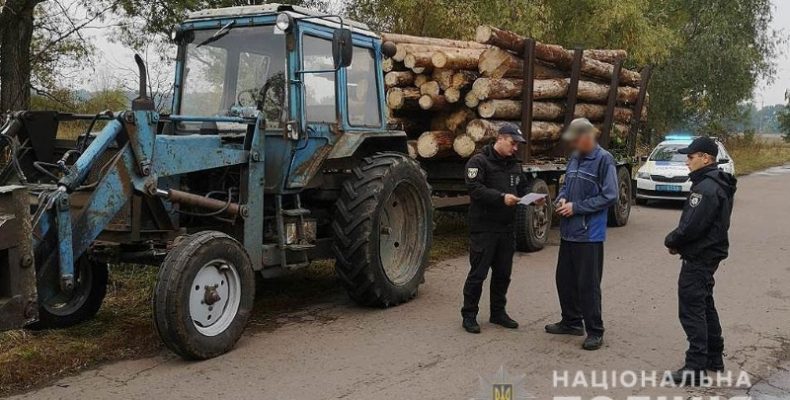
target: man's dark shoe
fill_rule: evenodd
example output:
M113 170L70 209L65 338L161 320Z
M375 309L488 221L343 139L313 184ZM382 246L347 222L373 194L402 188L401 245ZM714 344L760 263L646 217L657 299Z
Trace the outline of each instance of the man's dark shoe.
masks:
M467 332L477 334L481 333L481 331L480 327L475 318L463 318L462 326Z
M717 356L711 356L707 359L706 370L717 372L723 372L725 368L722 354Z
M684 367L672 373L672 378L675 384L683 386L697 386L701 385L705 376L705 371L688 368L684 366Z
M603 343L603 339L602 336L597 336L589 335L585 340L582 346L583 349L588 350L599 350Z
M549 324L545 326L545 332L552 334L559 334L567 335L584 336L584 329L580 327L570 327L560 322L560 323Z
M489 322L505 327L505 328L514 329L518 328L519 324L514 320L504 313L500 314L491 316Z

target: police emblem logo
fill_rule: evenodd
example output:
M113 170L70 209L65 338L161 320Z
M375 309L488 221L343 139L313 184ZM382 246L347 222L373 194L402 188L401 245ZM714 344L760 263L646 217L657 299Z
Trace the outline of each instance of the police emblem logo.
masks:
M689 198L689 203L691 207L697 207L700 203L702 199L702 194L698 193L692 193Z
M478 168L468 168L467 171L467 175L469 179L473 179L477 177L478 173Z
M492 386L492 398L495 400L513 400L513 385L508 383L493 383Z

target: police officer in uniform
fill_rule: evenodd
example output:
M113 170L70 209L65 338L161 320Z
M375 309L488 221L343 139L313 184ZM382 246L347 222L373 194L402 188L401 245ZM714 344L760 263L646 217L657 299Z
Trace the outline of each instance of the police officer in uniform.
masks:
M505 310L506 295L510 280L514 250L514 233L515 207L522 196L526 194L527 186L521 167L521 162L515 157L519 144L526 142L517 126L507 123L500 129L495 143L486 146L469 160L466 166L466 182L471 199L468 215L470 230L470 260L471 268L463 288L464 302L462 310L463 328L469 333L481 333L476 318L479 310L478 303L481 296L483 284L490 268L492 272L490 286L490 322L512 329L518 328L518 323L509 317Z
M724 370L722 354L724 345L721 326L713 298L714 276L720 262L728 256L728 232L737 179L717 167L718 145L711 138L701 137L694 140L688 147L678 150L682 154L686 154L692 185L690 195L684 207L678 227L666 236L665 245L671 254L680 254L682 265L678 282L679 318L689 343L684 367L674 373L673 377L677 384L698 385L704 377L706 369L719 372Z

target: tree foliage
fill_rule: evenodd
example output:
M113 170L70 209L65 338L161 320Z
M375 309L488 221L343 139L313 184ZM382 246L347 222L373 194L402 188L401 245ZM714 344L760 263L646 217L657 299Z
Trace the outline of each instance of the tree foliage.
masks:
M721 119L739 117L738 104L750 98L759 78L771 77L774 72L773 60L779 38L769 26L772 16L770 0L480 0L465 1L444 0L351 0L347 9L348 14L381 30L442 37L471 38L477 24L491 24L534 37L538 40L573 47L627 49L630 55L628 66L633 67L651 64L655 66L650 91L650 125L660 131L683 128L704 131L721 131Z

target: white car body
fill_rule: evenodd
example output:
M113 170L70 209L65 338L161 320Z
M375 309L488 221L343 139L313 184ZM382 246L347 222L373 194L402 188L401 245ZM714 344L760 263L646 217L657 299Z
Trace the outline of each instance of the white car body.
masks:
M686 200L690 192L691 184L688 168L685 164L686 155L677 153L677 149L688 146L695 137L669 137L654 148L644 165L639 168L636 179L637 187L636 198L642 200ZM722 143L716 139L719 149L718 160L720 169L731 174L735 174L735 165Z

